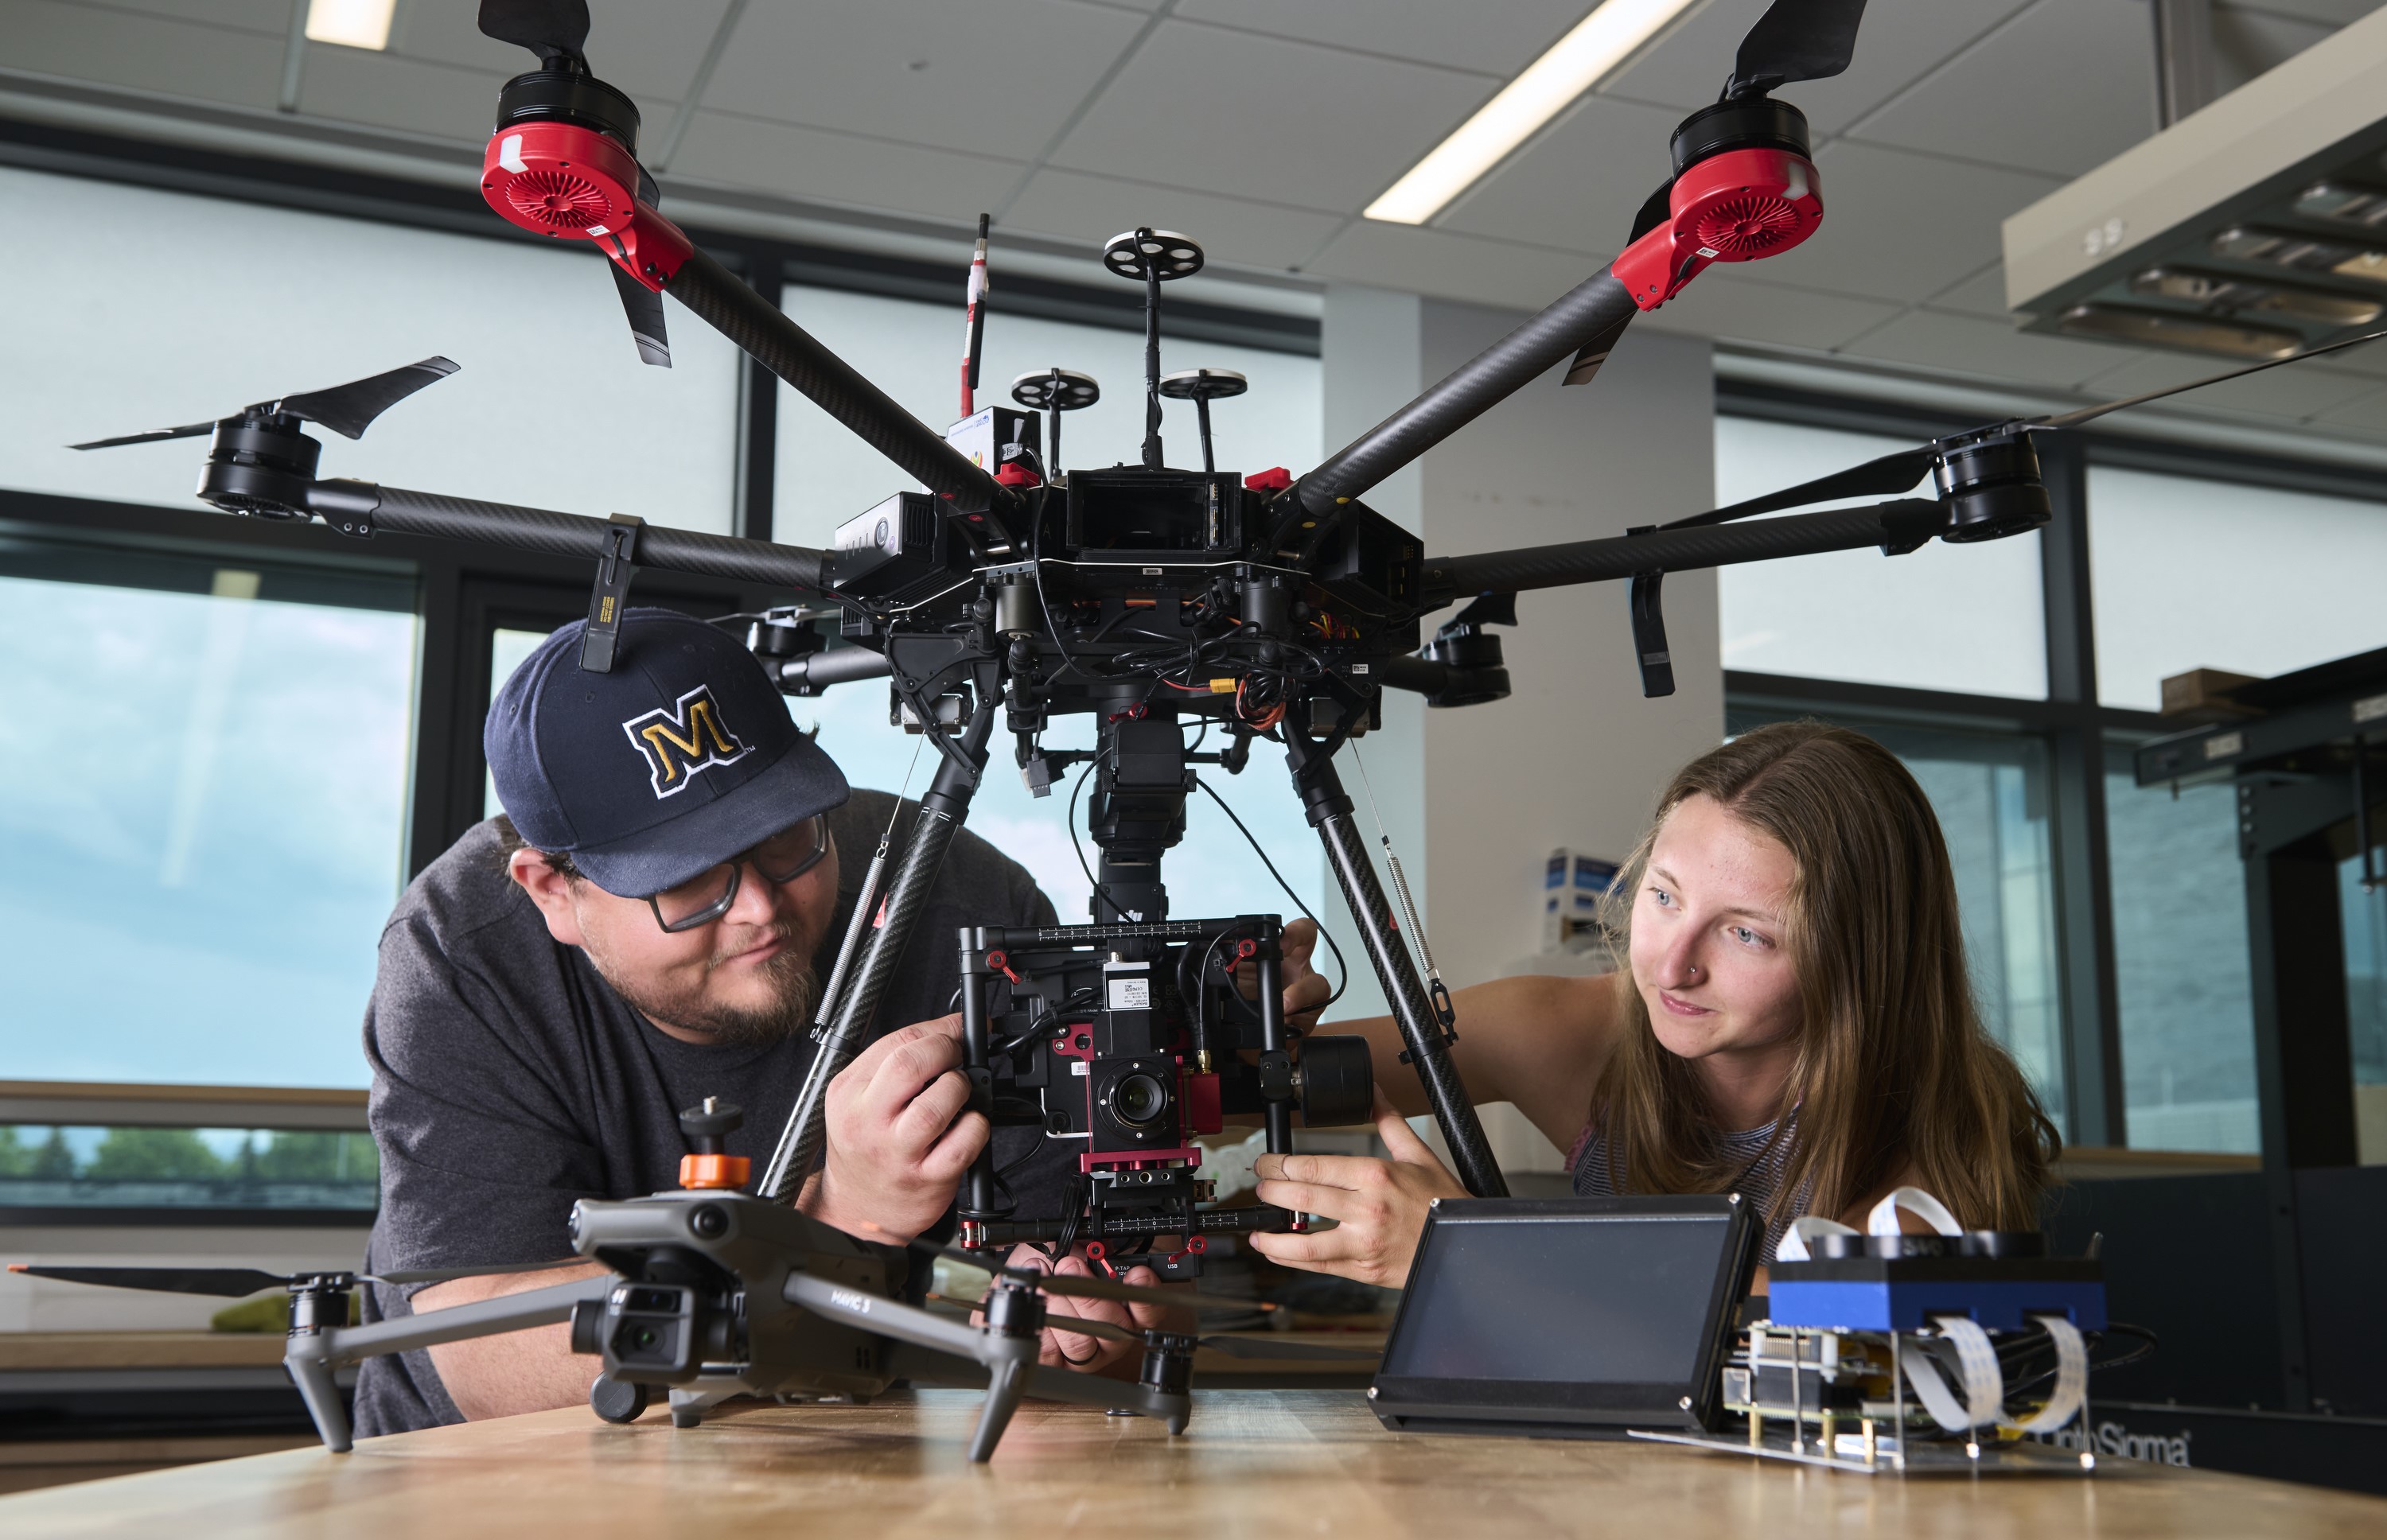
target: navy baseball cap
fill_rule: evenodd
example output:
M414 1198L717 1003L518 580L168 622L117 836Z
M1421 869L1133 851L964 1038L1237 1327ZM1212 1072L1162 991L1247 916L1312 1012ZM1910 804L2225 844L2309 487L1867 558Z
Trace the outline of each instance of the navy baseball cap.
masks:
M570 855L575 867L601 889L620 896L643 897L676 886L801 821L843 804L852 793L840 770L794 723L757 659L722 629L675 611L641 607L624 611L613 670L600 675L578 667L585 620L559 628L519 666L499 690L485 723L484 746L499 801L522 839L533 848Z

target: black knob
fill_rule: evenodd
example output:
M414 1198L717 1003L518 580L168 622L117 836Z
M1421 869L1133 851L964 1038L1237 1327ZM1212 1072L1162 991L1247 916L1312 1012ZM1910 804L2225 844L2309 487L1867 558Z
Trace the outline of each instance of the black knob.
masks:
M693 1153L700 1155L716 1155L724 1153L724 1143L728 1134L742 1126L742 1108L708 1096L700 1106L683 1111L678 1117L680 1128Z

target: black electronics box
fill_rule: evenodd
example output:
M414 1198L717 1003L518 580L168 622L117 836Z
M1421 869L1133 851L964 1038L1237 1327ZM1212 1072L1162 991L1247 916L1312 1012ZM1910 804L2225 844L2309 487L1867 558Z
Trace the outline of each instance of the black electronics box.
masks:
M971 553L954 531L940 501L925 492L903 492L839 526L828 569L832 586L840 591L901 605L917 604L964 580L972 569Z
M1069 546L1088 559L1160 563L1231 559L1242 552L1244 490L1236 474L1123 468L1072 472L1068 477L1066 537Z
M1386 1428L1397 1431L1586 1438L1622 1437L1628 1429L1684 1432L1713 1429L1722 1415L1720 1373L1755 1262L1760 1218L1736 1195L1546 1199L1440 1200L1429 1216L1369 1402Z
M1423 557L1418 537L1363 504L1354 502L1343 507L1336 526L1318 551L1312 579L1338 602L1364 614L1383 614L1407 609L1416 602Z

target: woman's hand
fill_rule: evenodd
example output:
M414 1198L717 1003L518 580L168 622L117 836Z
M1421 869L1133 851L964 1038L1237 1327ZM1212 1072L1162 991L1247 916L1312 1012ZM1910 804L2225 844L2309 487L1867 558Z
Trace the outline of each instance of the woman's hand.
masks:
M1289 923L1282 933L1280 973L1283 1010L1287 1022L1298 1029L1307 1030L1333 991L1325 978L1310 968L1310 959L1319 940L1318 928L1305 917ZM1246 1000L1257 999L1257 964L1248 961L1236 965L1233 977Z
M1467 1197L1468 1193L1378 1090L1375 1096L1376 1130L1391 1154L1391 1160L1314 1155L1262 1155L1255 1163L1260 1201L1295 1211L1315 1213L1338 1221L1334 1230L1312 1234L1257 1233L1247 1237L1254 1249L1280 1265L1337 1275L1372 1285L1397 1288L1404 1285L1431 1201L1443 1197Z
M1063 1325L1070 1318L1096 1319L1138 1332L1163 1325L1168 1312L1165 1306L1048 1294L1045 1297L1048 1324L1042 1335L1038 1362L1047 1367L1066 1367L1080 1372L1099 1373L1140 1352L1138 1345L1069 1332ZM1067 1277L1092 1277L1094 1270L1080 1251L1064 1257L1056 1265L1037 1247L1021 1244L1007 1258L1006 1265ZM1122 1282L1156 1288L1161 1281L1150 1267L1135 1267L1121 1274Z

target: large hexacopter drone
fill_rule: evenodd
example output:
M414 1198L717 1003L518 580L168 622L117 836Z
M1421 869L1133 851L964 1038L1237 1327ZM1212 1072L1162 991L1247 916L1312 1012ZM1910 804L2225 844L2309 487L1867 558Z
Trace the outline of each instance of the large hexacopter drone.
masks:
M709 256L657 208L658 189L638 162L638 109L588 68L583 0L483 0L481 30L539 57L503 89L482 181L489 206L516 226L604 252L644 361L669 364L661 294L670 294L920 483L846 523L827 551L319 477L310 423L356 438L378 413L455 369L438 358L328 390L259 403L225 419L77 447L89 448L212 434L199 497L232 512L511 545L598 562L583 668L609 669L627 587L640 565L719 576L798 596L751 626L748 640L788 693L887 676L901 717L937 748L940 764L890 877L883 842L825 991L817 1056L754 1196L669 1194L584 1207L577 1249L616 1267L604 1284L559 1286L540 1319L638 1308L639 1289L754 1278L736 1298L783 1300L794 1312L723 1327L749 1359L673 1370L755 1390L840 1383L832 1336L891 1308L801 1216L776 1218L819 1155L825 1088L864 1045L945 852L966 815L1000 713L1031 790L1088 763L1094 925L960 936L966 1059L979 1107L997 1124L1037 1126L1077 1154L1078 1180L1060 1214L1018 1215L988 1153L970 1173L959 1207L961 1246L981 1252L1026 1241L1120 1257L1179 1236L1163 1274L1192 1276L1207 1235L1301 1225L1282 1209L1211 1207L1194 1138L1231 1111L1259 1114L1270 1150L1288 1151L1295 1109L1314 1124L1364 1119L1372 1075L1361 1040L1302 1035L1277 1001L1281 929L1274 915L1172 921L1159 863L1182 835L1197 764L1240 772L1256 738L1280 745L1465 1186L1480 1197L1507 1191L1448 1054L1457 1022L1393 863L1406 936L1365 845L1333 761L1375 722L1386 686L1457 707L1509 693L1499 637L1521 590L1625 578L1646 693L1673 689L1658 591L1664 573L1867 547L1891 554L2023 534L2051 517L2033 438L2173 391L1962 432L1774 495L1610 538L1444 558L1360 500L1370 489L1524 385L1571 360L1566 385L1591 381L1636 314L1661 306L1711 264L1769 259L1811 236L1824 211L1804 116L1771 92L1849 66L1864 0L1776 0L1742 41L1724 94L1672 134L1673 174L1643 206L1625 250L1607 267L1302 476L1217 471L1208 413L1246 385L1229 371L1159 372L1161 287L1204 265L1197 242L1141 227L1106 244L1105 267L1144 288L1146 425L1139 464L1069 471L1059 459L1061 415L1097 398L1093 380L1058 366L1019 376L1009 407L973 411L987 293L985 221L971 263L960 423L942 435L920 422ZM495 1301L386 1324L390 1340L526 1324ZM1202 424L1203 470L1166 464L1161 398L1194 400ZM981 1351L954 1340L994 1374L983 1457L1018 1390L1017 1345ZM358 1337L307 1307L293 1316L294 1373ZM1147 1344L1152 1395L1181 1395L1185 1348ZM1044 749L1052 716L1093 713L1092 751ZM1929 475L1932 495L1823 512L1786 512L1818 501L1901 493ZM1462 600L1467 605L1425 642L1421 618ZM606 1239L615 1208L636 1243Z

